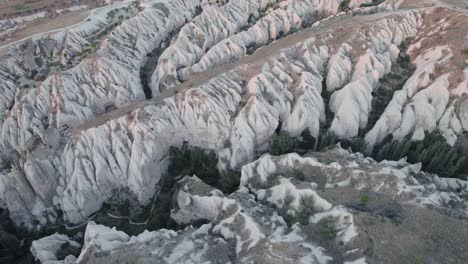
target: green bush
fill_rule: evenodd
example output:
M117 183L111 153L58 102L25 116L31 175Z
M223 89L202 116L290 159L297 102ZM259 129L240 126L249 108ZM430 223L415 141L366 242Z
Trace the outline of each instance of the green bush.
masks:
M360 200L361 204L365 204L364 205L368 202L369 198L367 194L361 194L360 196Z
M339 11L345 11L349 10L349 8L350 0L343 0L340 5L339 9L341 10Z
M336 238L337 234L337 231L335 225L336 224L334 219L331 217L325 217L327 218L322 218L319 222L320 230L323 236L328 239L332 240Z
M468 47L466 47L462 50L462 54L467 55L468 55Z
M411 57L409 55L405 54L406 55L399 56L397 60L397 62L401 67L406 69L410 68L411 64Z
M434 132L426 133L425 138L421 141L413 141L409 136L399 141L395 140L390 136L381 144L374 148L373 158L378 161L387 160L398 160L406 156L409 163L416 163L421 162L423 171L437 174L442 177L457 177L463 174L468 174L468 147L463 144L457 144L453 147L448 144L443 136L439 132L435 131Z
M236 171L231 170L220 172L217 167L218 159L214 151L212 150L204 150L199 147L192 147L185 143L184 143L181 148L171 147L169 151L170 157L170 164L168 168L168 174L173 177L189 175L195 175L206 183L219 189L224 192L229 193L234 191L238 187L240 178L240 173Z
M284 205L289 206L293 201L294 203L295 197L288 192L285 196L284 199Z
M270 154L275 155L280 155L288 153L294 151L294 150L297 146L298 141L295 139L291 137L285 132L274 133L270 141L269 152Z

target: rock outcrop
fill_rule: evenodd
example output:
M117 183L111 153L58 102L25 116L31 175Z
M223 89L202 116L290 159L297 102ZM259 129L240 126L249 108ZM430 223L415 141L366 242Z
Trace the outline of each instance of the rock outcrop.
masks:
M442 179L436 176L420 172L420 166L408 164L404 160L378 163L359 154L352 154L345 150L338 148L320 153L315 153L302 157L294 153L281 156L264 155L257 160L243 167L240 188L232 194L225 196L218 190L206 184L195 176L180 179L174 194L175 206L171 210L171 218L184 225L202 222L207 224L188 227L177 232L163 229L130 237L122 232L90 222L86 230L85 245L77 263L99 262L108 263L115 261L135 260L139 262L182 263L220 262L245 263L286 263L292 261L300 263L328 263L339 260L345 263L368 263L370 256L375 260L391 261L399 259L403 253L399 252L394 255L388 251L375 248L371 239L379 232L394 228L395 235L414 223L413 217L429 212L439 214L435 208L446 211L431 224L439 225L443 221L455 221L459 224L467 225L456 217L468 215L468 204L462 197L468 193L468 185L466 181ZM457 228L452 228L441 240L449 245L443 246L442 252L453 243L457 243L452 236L466 240ZM396 238L388 241L388 250L405 244L408 251L419 250L418 246ZM424 259L444 259L435 252L425 252ZM376 229L370 229L362 222L363 213L368 221L375 221ZM427 231L427 237L437 236L437 230ZM463 260L462 254L450 257L455 261ZM413 216L405 210L416 212Z
M66 221L77 223L99 209L115 190L128 187L138 198L141 203L147 202L167 167L167 152L170 146L177 146L186 141L193 145L216 150L220 158L219 169L237 169L256 158L257 153L266 149L276 128L298 137L306 129L315 139L331 117L325 114L328 107L334 114L329 130L344 138L356 136L366 125L371 109L372 94L380 78L389 72L399 53L398 45L405 39L417 35L424 20L419 11L402 11L371 15L377 21L361 26L367 33L363 34L352 23L348 41L329 46L341 37L340 32L329 33L325 24L322 39L297 35L287 36L271 46L274 54L254 60L256 52L230 71L216 75L205 83L155 103L142 104L127 114L116 111L90 121L85 121L107 111L110 106L126 108L125 103L144 99L144 94L138 79L138 73L145 55L194 15L200 3L191 1L174 1L169 3L151 5L134 17L117 26L102 44L95 57L87 58L71 70L51 75L38 88L29 90L19 98L7 116L2 132L3 146L13 168L10 173L0 179L4 192L2 199L6 201L12 218L17 222L31 223L35 218L42 224L55 221L58 209L62 210ZM411 104L407 106L401 122L390 119L396 112L388 109L366 136L366 142L371 146L379 142L390 132L403 137L413 129L404 124L409 123L416 127L414 139L421 139L421 133L435 128L435 121L443 117L448 104L446 91L442 96L427 95L448 86L449 80L441 75L425 93L415 94L416 111L427 116L411 124ZM423 51L415 61L419 67L403 88L429 85L429 79L425 60ZM299 17L305 14L300 7L291 2L280 4L287 10L294 7ZM451 135L462 132L455 121L450 121ZM332 94L328 106L322 91L326 88ZM386 108L391 109L400 98L396 95ZM75 129L84 122L97 123L82 129ZM145 37L134 41L135 28ZM324 3L322 7L332 12L334 4ZM220 7L209 7L216 11L228 9L228 5ZM212 12L205 11L194 19L204 17ZM422 71L426 72L423 79L417 74ZM425 100L433 100L427 105L420 104ZM343 15L333 18L340 21Z

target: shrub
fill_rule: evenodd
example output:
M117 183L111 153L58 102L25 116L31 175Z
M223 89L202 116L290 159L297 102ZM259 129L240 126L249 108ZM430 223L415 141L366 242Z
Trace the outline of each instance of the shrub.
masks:
M240 179L240 173L236 171L231 170L220 172L217 168L218 158L213 150L204 150L199 147L192 147L185 143L184 143L181 148L171 147L169 151L170 157L170 164L168 170L168 174L172 177L191 175L195 175L206 183L217 188L226 193L233 192L238 187Z
M293 170L289 170L285 175L285 177L290 178L297 179L295 180L303 181L305 180L305 176L303 172L301 170L295 169L291 169Z
M309 224L309 216L313 214L314 212L314 204L315 204L313 196L301 196L299 202L299 206L296 210L296 211L295 215L296 219L300 224L305 225ZM294 198L293 196L290 197Z
M349 8L350 0L343 0L340 5L339 10L341 11L345 11L349 10Z
M399 56L397 60L397 62L400 66L401 67L405 69L406 69L410 68L411 64L411 59L409 55L405 54L406 55Z
M438 75L442 74L442 73L444 69L444 67L440 64L436 63L438 64L435 64L434 69L434 74Z
M467 55L468 55L468 47L466 47L462 50L462 54Z
M278 132L280 133L276 133L272 136L269 148L269 153L273 155L280 155L291 152L296 148L297 144L297 140L291 137L285 132Z
M200 6L202 5L197 5L195 8L195 16L197 16L201 14L203 10L204 9Z
M31 6L29 6L25 4L16 4L12 6L12 9L19 12L20 11L25 11L31 8L29 7Z
M350 181L350 185L352 188L356 188L357 184L358 186L358 181L356 179L352 178Z
M295 198L294 196L289 193L291 192L289 192L285 195L284 200L284 205L285 205L289 206L293 201L294 203Z
M365 204L364 205L368 202L369 198L367 194L361 194L360 196L360 200L361 204Z
M307 209L301 206L301 207L298 208L296 212L296 219L300 224L304 225L308 225L309 223L309 215L310 215L307 210Z
M322 218L319 222L320 230L323 236L328 239L332 240L336 238L337 234L337 231L335 225L335 220L331 217L325 217L327 218Z
M439 132L435 131L434 132L426 133L425 138L421 141L412 141L410 135L399 141L395 140L390 136L385 139L383 143L375 147L372 157L378 161L387 160L399 160L407 155L408 162L413 163L421 162L423 171L437 174L442 177L459 177L463 174L468 174L468 161L467 156L468 150L468 146L462 143L451 146L447 143L444 137ZM459 138L466 138L466 135L460 135Z

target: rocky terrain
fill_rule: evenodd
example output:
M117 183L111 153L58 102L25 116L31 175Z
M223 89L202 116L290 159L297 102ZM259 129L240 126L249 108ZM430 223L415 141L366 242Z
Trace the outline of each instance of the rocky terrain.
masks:
M68 28L38 35L11 45L7 53L0 56L0 202L9 219L0 231L1 241L35 238L30 251L41 263L207 263L462 263L466 259L468 147L468 16L466 10L432 1L249 0L187 0L155 1L125 1L94 10L86 20ZM174 171L174 150L188 145L205 150L186 154L194 163L177 163L191 169ZM119 216L107 209L127 199L130 204ZM139 206L147 221L131 220ZM209 173L200 169L200 160L210 159ZM163 217L164 224L150 225L152 217ZM0 253L7 252L3 241ZM18 256L6 256L10 262Z

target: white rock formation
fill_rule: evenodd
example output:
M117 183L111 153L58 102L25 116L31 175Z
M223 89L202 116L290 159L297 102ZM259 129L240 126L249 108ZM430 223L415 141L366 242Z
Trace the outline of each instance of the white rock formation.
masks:
M270 138L277 128L297 137L307 128L313 137L318 137L326 118L325 111L328 106L336 114L330 129L341 137L353 137L365 126L371 109L372 92L380 78L389 71L399 52L397 47L403 39L416 34L423 18L418 11L405 11L375 15L366 26L365 34L356 29L350 33L349 43L340 41L338 33L326 31L323 39L311 38L288 42L268 58L258 58L250 64L242 64L230 71L218 74L207 82L160 101L143 103L126 114L124 104L145 99L139 75L147 54L156 48L182 25L187 24L167 52L184 45L183 39L193 33L193 25L199 25L210 37L201 51L181 50L178 56L206 56L230 36L235 38L241 24L232 23L230 32L210 31L210 26L221 29L221 24L207 25L202 23L212 13L218 19L231 12L244 18L234 6L241 1L232 1L221 7L209 7L191 23L186 24L186 20L191 20L202 2L193 0L179 0L161 3L146 2L144 10L116 27L103 41L94 55L88 57L69 70L52 74L36 88L16 92L16 84L10 72L25 72L11 59L2 63L5 69L0 75L8 89L3 90L14 102L2 101L2 107L8 109L2 129L2 153L5 165L12 168L0 178L1 199L8 205L11 218L16 222L30 224L37 220L43 225L56 221L58 208L62 210L66 221L77 223L85 220L119 189L128 188L138 196L139 202L144 203L149 200L167 167L169 146L181 146L183 141L205 148L213 149L218 153L220 169L239 169L268 147ZM436 61L442 64L447 48L440 48L415 60L418 70L405 86L403 92L397 93L376 125L366 136L366 142L376 144L388 134L416 130L415 138L420 138L421 131L447 127L455 134L468 125L467 113L461 105L466 105L466 99L450 104L447 100L447 77L442 76L429 88L431 69ZM334 1L284 1L251 28L264 32L258 37L269 35L276 39L281 29L290 29L312 12L320 10L332 13L336 11L338 3ZM327 107L321 94L325 75L329 90L334 91ZM409 98L417 99L418 107L414 112L410 106L403 110ZM266 2L248 7L255 12L266 6ZM123 109L95 118L114 106ZM423 117L415 123L407 124L416 115ZM274 188L274 193L281 195L285 190ZM85 129L75 128L87 120ZM191 58L186 67L195 67ZM339 42L327 46L329 39ZM212 67L209 59L205 67Z
M85 242L85 247L77 263L90 257L90 252L108 253L123 256L123 251L131 247L139 248L132 257L127 253L122 258L136 258L142 260L146 259L145 253L148 248L153 248L152 259L162 263L200 263L218 261L225 263L236 261L240 263L283 263L294 255L298 263L327 263L331 258L324 253L324 249L311 242L309 237L303 233L302 228L299 224L289 228L283 218L266 206L256 203L253 197L244 190L239 191L227 197L217 196L210 196L213 192L219 195L219 191L208 186L195 177L185 177L180 184L180 190L177 195L180 208L175 208L172 216L184 223L201 219L209 219L212 223L203 225L199 228L189 227L184 230L176 232L162 229L158 231L143 233L135 237L128 238L124 233L91 223L87 227ZM235 250L228 253L225 249L229 247ZM98 259L103 263L107 263L107 258Z
M74 263L76 259L74 256L70 255L65 258L65 260L61 260L57 259L57 254L65 244L67 248L68 247L74 247L79 249L81 246L80 244L70 239L68 236L55 233L55 234L41 238L32 242L31 252L37 261L44 264L69 264Z
M449 103L449 89L448 74L441 76L434 80L431 77L437 64L448 60L452 55L449 48L445 46L438 46L427 51L420 55L415 59L416 69L412 76L409 78L401 90L395 92L392 99L375 125L365 136L366 143L371 146L381 142L386 136L392 134L394 138L399 139L409 135L414 139L420 140L424 138L424 131L431 131L435 130L439 121L443 117L446 119L439 127L443 133L450 133L451 136L446 135L449 143L454 144L454 134L448 131L447 119L450 116L443 116ZM457 126L458 120L452 114L452 123L457 132L462 132ZM448 109L449 113L454 110Z
M243 167L239 190L225 197L219 190L208 185L195 176L182 178L176 185L174 196L177 204L171 210L171 218L189 226L183 230L175 231L163 229L150 232L146 231L136 236L129 237L126 233L90 222L85 233L85 245L77 263L95 262L110 263L115 259L122 261L135 260L144 263L150 261L164 263L202 263L210 261L248 263L285 263L292 259L299 263L329 263L337 257L346 263L367 263L367 250L373 250L372 242L366 242L361 220L356 221L356 211L341 204L334 204L320 196L338 190L343 202L352 203L350 192L373 192L386 199L379 206L391 210L388 204L396 202L413 210L437 208L461 215L468 216L468 202L462 197L468 193L468 182L455 179L442 179L436 176L420 172L420 166L409 164L404 160L379 163L358 153L354 154L339 148L320 153L313 153L307 158L294 153L281 156L265 155ZM374 215L374 224L384 229L386 222ZM189 225L203 220L209 223L196 227ZM331 240L332 246L325 246L324 239ZM314 234L313 229L322 230Z
M352 47L345 43L340 47L336 53L331 56L328 65L328 72L326 80L326 87L329 92L333 91L337 89L341 88L349 81L352 70L351 53Z
M192 70L194 73L201 72L232 61L243 56L259 47L267 44L286 34L301 28L301 25L304 20L311 20L318 13L323 13L329 15L337 13L339 4L335 1L317 1L313 0L303 1L294 1L283 1L279 3L280 8L274 10L258 20L255 24L247 30L241 32L222 41L206 52L197 63L193 65Z
M170 46L160 55L158 63L151 79L151 84L153 95L157 95L162 91L178 82L178 70L183 67L191 66L210 48L220 41L238 32L244 26L248 24L248 20L250 16L256 16L268 6L276 2L272 0L231 0L226 5L219 7L215 5L210 6L204 9L202 13L191 22L182 27L174 43Z
M330 100L330 108L335 115L330 128L339 138L350 138L358 135L359 130L366 127L371 108L372 97L372 93L381 77L390 72L392 62L396 60L398 55L398 46L403 40L416 34L418 29L422 23L420 15L416 13L408 12L400 17L398 23L396 18L388 18L381 21L376 26L382 30L375 30L376 33L369 36L370 46L364 55L358 58L353 70L354 72L350 82L341 89L333 93ZM333 89L340 86L343 78L341 76L335 80L330 80ZM330 63L342 63L344 59L339 59ZM342 67L346 69L346 59ZM334 69L339 67L330 66L330 69Z
M180 0L169 2L165 4L156 4L144 10L136 16L125 21L113 30L101 45L95 55L84 60L78 65L70 70L53 74L39 85L37 89L28 90L16 99L16 102L9 112L3 126L2 142L6 149L11 148L20 153L30 150L35 141L41 141L46 144L46 130L50 127L57 129L65 125L72 126L103 112L107 106L120 106L131 101L141 100L145 98L139 77L140 68L146 55L156 47L170 34L177 28L185 23L187 19L191 19L199 2L195 0ZM67 42L68 47L78 46L82 44L73 42L73 46ZM101 24L95 24L98 28ZM8 87L12 86L7 82Z

